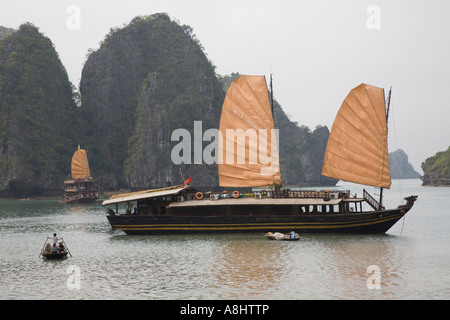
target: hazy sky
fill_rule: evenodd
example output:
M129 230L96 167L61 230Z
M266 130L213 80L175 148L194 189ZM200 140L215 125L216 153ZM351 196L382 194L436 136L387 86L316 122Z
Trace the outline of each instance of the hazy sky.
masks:
M110 29L127 24L136 16L165 12L173 19L191 26L220 75L238 72L242 74L274 74L274 96L292 120L313 129L318 125L327 125L330 130L339 107L350 90L363 82L386 89L393 88L389 130L389 148L391 152L399 148L405 151L416 170L421 173L420 164L428 157L450 146L450 1L438 0L419 1L409 0L346 0L311 0L307 1L291 0L127 0L16 0L0 4L0 25L17 29L23 22L31 22L53 41L72 82L78 87L81 76L81 71L89 49L96 50Z

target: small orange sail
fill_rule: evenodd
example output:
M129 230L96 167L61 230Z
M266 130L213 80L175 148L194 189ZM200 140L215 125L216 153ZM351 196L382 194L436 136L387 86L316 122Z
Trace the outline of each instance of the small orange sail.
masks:
M365 84L361 84L350 92L344 101L337 115L330 134L325 154L322 175L360 184L384 188L390 188L391 182L388 150L387 129L384 89Z
M281 184L278 148L278 137L275 129L265 76L241 76L233 82L229 88L223 105L220 123L219 145L218 159L219 185L229 187L262 187L274 184Z
M77 150L76 150L72 158L71 169L72 178L74 179L78 179L90 177L90 172L88 160L86 150L82 149L81 150L79 145Z

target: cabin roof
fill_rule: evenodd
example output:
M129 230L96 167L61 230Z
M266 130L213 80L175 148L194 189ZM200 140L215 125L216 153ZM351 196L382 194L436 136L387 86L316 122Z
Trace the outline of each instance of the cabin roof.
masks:
M158 197L178 194L180 192L190 187L189 186L179 185L181 186L168 187L170 188L153 189L124 194L122 195L116 195L107 200L103 201L102 205L104 206L113 204L139 200Z

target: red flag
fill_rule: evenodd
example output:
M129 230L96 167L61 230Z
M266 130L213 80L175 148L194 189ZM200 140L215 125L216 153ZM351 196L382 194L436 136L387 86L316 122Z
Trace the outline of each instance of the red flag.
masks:
M184 183L185 186L191 183L191 177L189 177Z

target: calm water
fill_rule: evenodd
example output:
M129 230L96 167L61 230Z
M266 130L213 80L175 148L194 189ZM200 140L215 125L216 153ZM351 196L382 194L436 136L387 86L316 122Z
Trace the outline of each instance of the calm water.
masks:
M56 200L34 200L28 201L0 200L0 299L238 299L450 299L450 188L422 188L420 180L393 180L393 187L385 192L386 207L398 206L406 195L419 194L415 207L385 235L306 235L298 242L284 242L268 241L261 235L147 236L127 236L119 231L112 231L105 216L105 209L100 205L62 205ZM73 256L61 261L48 261L38 257L45 240L54 231L63 236ZM379 268L379 289L369 289L367 285L376 286L377 273L367 273L367 268L374 265ZM341 188L350 186L340 182Z

